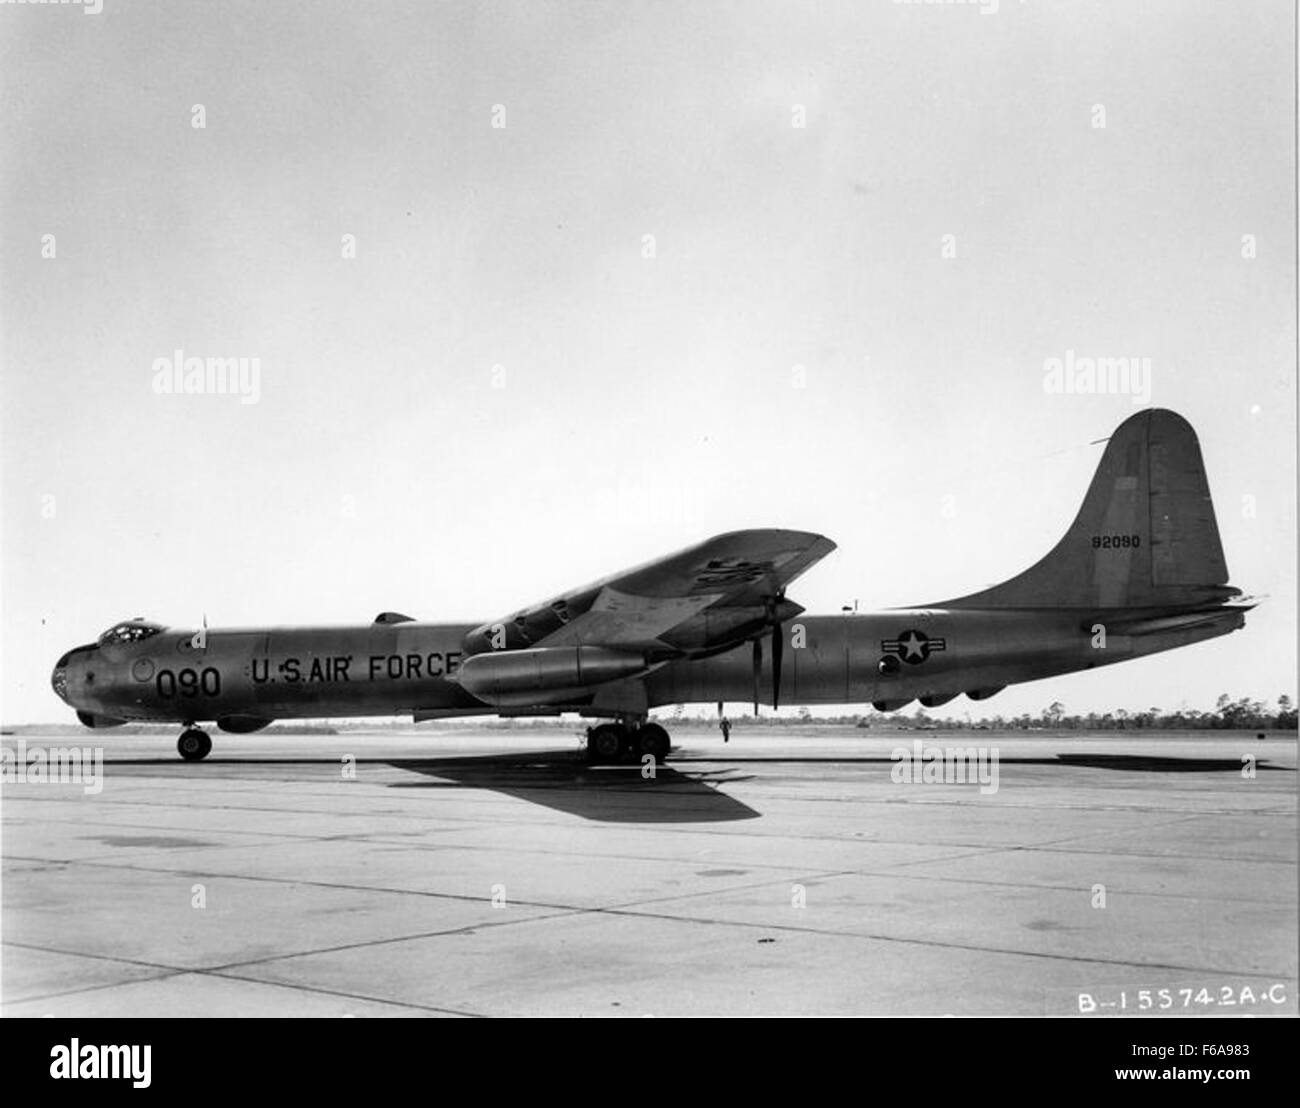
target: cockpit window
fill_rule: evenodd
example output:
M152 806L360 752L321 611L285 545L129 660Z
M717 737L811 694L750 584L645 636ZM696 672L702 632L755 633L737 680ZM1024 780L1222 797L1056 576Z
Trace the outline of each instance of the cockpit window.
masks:
M144 621L134 620L119 623L102 634L98 640L98 646L138 643L159 633L164 629L162 626Z

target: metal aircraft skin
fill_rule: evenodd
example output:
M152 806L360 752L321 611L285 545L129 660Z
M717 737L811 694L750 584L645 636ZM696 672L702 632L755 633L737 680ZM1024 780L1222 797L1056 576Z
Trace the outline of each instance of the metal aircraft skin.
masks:
M1209 639L1240 628L1251 605L1230 585L1197 437L1188 423L1172 411L1154 409L1134 414L1112 434L1075 521L1057 546L1030 569L993 588L955 599L870 613L811 616L784 595L790 582L835 548L826 537L798 530L735 531L481 625L429 623L388 611L360 626L177 630L142 620L127 620L60 658L52 676L54 689L88 727L113 727L128 721L170 721L186 726L177 748L190 761L206 756L212 740L194 725L207 720L236 735L257 730L275 720L410 714L416 721L482 714L522 716L570 713L608 721L587 732L593 761L667 756L670 736L646 715L657 705L750 700L802 705L870 703L885 711L917 701L932 708L963 694L982 701L1006 686L1115 663Z

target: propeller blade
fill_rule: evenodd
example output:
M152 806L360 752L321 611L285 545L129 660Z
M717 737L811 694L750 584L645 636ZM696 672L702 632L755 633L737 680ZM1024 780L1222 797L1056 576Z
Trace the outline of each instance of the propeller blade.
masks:
M761 638L754 638L752 649L753 677L753 692L754 716L758 716L760 675L762 663L762 647Z
M773 625L772 646L773 691L772 702L774 710L779 707L779 699L784 643L782 626L779 622Z

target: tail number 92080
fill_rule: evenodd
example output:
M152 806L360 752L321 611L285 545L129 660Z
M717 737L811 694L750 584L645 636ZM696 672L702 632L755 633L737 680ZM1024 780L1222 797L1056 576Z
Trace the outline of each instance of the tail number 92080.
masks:
M1106 535L1091 535L1091 544L1093 548L1098 549L1136 548L1141 546L1141 536L1137 534L1110 534Z

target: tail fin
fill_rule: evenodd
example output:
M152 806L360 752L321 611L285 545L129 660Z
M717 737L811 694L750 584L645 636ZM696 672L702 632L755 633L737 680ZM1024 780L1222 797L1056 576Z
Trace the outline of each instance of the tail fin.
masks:
M1172 411L1157 409L1140 412L1123 422L1111 436L1078 515L1062 540L1036 565L998 586L934 606L962 608L1158 608L1217 603L1241 593L1226 585L1228 574L1198 441L1190 423Z

